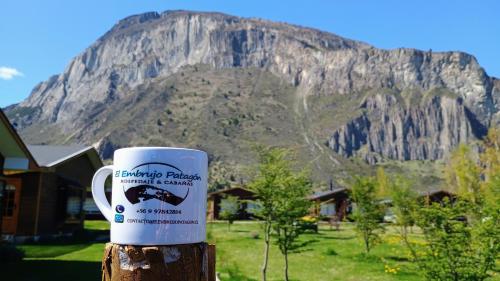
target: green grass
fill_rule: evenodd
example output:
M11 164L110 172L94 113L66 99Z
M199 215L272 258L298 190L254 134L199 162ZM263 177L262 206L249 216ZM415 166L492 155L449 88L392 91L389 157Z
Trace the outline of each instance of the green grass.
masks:
M361 242L355 233L351 224L346 223L341 226L341 231L330 230L327 226L321 226L318 234L312 233L305 233L299 241L305 246L290 255L290 280L423 280L414 264L407 260L408 253L400 243L395 229L390 226L384 236L384 243L374 248L370 255L364 255ZM72 244L65 241L59 243L26 245L20 247L26 251L26 257L23 262L13 265L0 265L3 280L24 280L28 281L55 280L99 280L101 267L100 263L105 243L97 243L91 242L77 243ZM207 227L209 242L217 244L217 269L222 280L260 280L260 270L264 247L260 224L255 222L236 222L228 233L226 223L209 223ZM274 244L271 248L268 275L271 281L282 280L284 260L277 248ZM102 233L107 231L109 227L108 223L103 221L87 221L85 225L87 233ZM385 273L386 266L398 269L397 273ZM412 239L419 239L419 234L412 234ZM492 280L500 280L498 277Z
M86 230L89 230L93 231L98 230L109 230L109 223L106 221L90 221L86 220L84 226Z
M88 244L54 244L50 244L38 245L23 245L19 247L24 250L26 257L33 258L48 258L60 256L69 253L73 252L78 251L87 247L88 247Z
M361 241L356 236L351 225L344 224L340 231L331 230L326 226L320 228L319 234L309 233L305 234L300 240L305 246L289 256L290 268L289 274L292 280L423 280L413 263L407 262L407 253L399 243L392 228L385 236L387 242L376 247L370 255L364 255ZM264 248L263 239L254 239L252 233L260 230L256 223L239 223L233 226L234 231L230 232L225 231L225 224L212 224L208 226L212 234L217 247L217 269L223 280L260 280L260 269ZM269 280L283 280L283 269L284 263L283 258L276 246L273 245L270 253ZM401 268L396 274L385 273L385 265L394 268Z

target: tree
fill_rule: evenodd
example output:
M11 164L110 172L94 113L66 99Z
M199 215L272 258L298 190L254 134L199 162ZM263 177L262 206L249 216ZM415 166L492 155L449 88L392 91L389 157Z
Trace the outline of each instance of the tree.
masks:
M424 274L427 280L484 280L489 277L489 271L494 268L499 248L499 230L498 217L485 217L479 220L472 221L464 219L466 214L473 208L472 202L459 198L455 202L447 201L440 204L435 203L421 207L416 216L416 225L420 227L424 235L425 243L418 245L410 243L411 253Z
M369 253L372 247L380 241L379 233L384 231L384 226L380 223L383 217L385 210L384 205L380 203L376 196L377 192L377 184L373 178L369 177L357 177L351 188L353 201L356 203L353 215L357 232L362 236L364 243L366 253Z
M392 202L392 209L396 217L396 222L400 229L400 234L404 241L408 241L408 228L412 227L415 223L414 217L418 204L418 196L416 192L412 188L412 187L407 179L403 177L398 177L390 183L389 188L389 194L391 198Z
M481 153L480 158L482 170L482 175L485 181L482 181L481 190L484 195L486 207L490 209L499 209L500 203L500 131L497 129L491 129L484 140L482 148L483 148L483 153Z
M303 217L308 214L312 203L307 198L311 191L311 183L306 172L303 171L296 174L290 174L278 187L278 191L276 194L276 208L274 214L273 227L276 232L277 238L276 242L285 260L284 272L286 281L289 281L288 272L288 256L291 250L295 250L302 245L296 244L296 240L302 232L299 220Z
M256 148L259 158L259 163L257 169L257 174L249 184L249 188L253 191L258 199L255 202L256 207L253 214L264 221L264 242L265 244L263 264L261 270L263 280L266 280L269 257L270 237L272 226L272 222L275 215L278 187L292 173L289 169L289 164L286 158L287 154L287 150L280 148L270 148L260 146Z
M266 280L266 276L269 256L270 236L273 226L277 236L277 243L285 257L285 277L288 281L288 254L290 250L296 246L294 242L300 233L297 223L297 219L307 214L309 207L309 202L306 198L310 191L311 184L305 171L296 172L291 169L295 162L291 159L291 151L281 148L258 147L259 161L257 174L249 185L250 189L254 192L257 198L256 203L257 207L253 214L264 221L264 240L265 244L264 259L262 269L262 277L264 281Z
M220 216L223 220L227 220L228 222L228 231L230 231L230 227L231 225L238 216L239 211L241 207L241 203L239 199L235 196L233 196L227 195L226 197L222 199L220 205L221 209Z
M450 162L445 171L446 181L448 187L462 198L470 201L476 205L480 205L482 200L480 191L481 183L481 171L477 161L471 151L470 147L462 143L452 154L451 157Z
M390 192L390 190L392 183L390 179L386 174L384 169L382 167L378 167L377 170L376 178L377 184L377 189L376 196L380 198L386 197Z
M421 228L424 235L425 244L407 243L411 253L428 280L486 280L490 275L490 271L494 268L500 248L500 207L498 193L500 173L500 165L499 134L495 131L491 131L481 145L479 155L472 153L470 147L462 145L453 153L446 171L446 177L448 186L457 192L457 198L445 201L440 204L422 204L414 214L415 224Z

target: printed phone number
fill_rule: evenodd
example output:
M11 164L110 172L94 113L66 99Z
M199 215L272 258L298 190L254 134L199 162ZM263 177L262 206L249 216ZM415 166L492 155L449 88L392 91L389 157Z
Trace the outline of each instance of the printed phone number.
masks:
M182 213L181 210L163 209L146 209L142 208L144 209L139 209L136 211L137 213L146 214L180 214Z

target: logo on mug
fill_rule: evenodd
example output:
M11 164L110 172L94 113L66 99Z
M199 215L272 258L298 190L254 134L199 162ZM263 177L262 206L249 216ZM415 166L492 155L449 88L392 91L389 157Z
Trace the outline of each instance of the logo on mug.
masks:
M115 208L116 212L119 213L123 213L125 209L123 205L117 205Z
M120 214L115 214L115 222L118 223L123 223L124 221L124 215Z
M189 194L190 187L192 187L194 181L201 181L201 176L197 174L187 174L174 165L158 162L149 162L137 166L129 170L119 170L115 172L115 177L121 177L120 183L125 184L138 184L126 189L123 185L125 196L131 204L135 204L153 199L159 200L175 206L179 205L186 199Z

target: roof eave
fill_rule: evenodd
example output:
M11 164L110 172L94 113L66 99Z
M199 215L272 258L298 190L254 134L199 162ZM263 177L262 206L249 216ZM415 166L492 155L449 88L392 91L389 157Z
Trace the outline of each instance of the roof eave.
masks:
M102 167L103 165L102 161L95 150L92 146L88 146L78 151L68 155L64 157L50 163L43 165L43 167L52 168L60 165L74 158L87 154L89 154L89 158L91 159L92 164L96 169Z
M40 170L41 166L37 163L35 159L13 126L12 125L7 117L1 109L0 110L0 120L6 125L7 129L15 140L21 149L25 154L29 161L28 167L28 171L39 170Z

